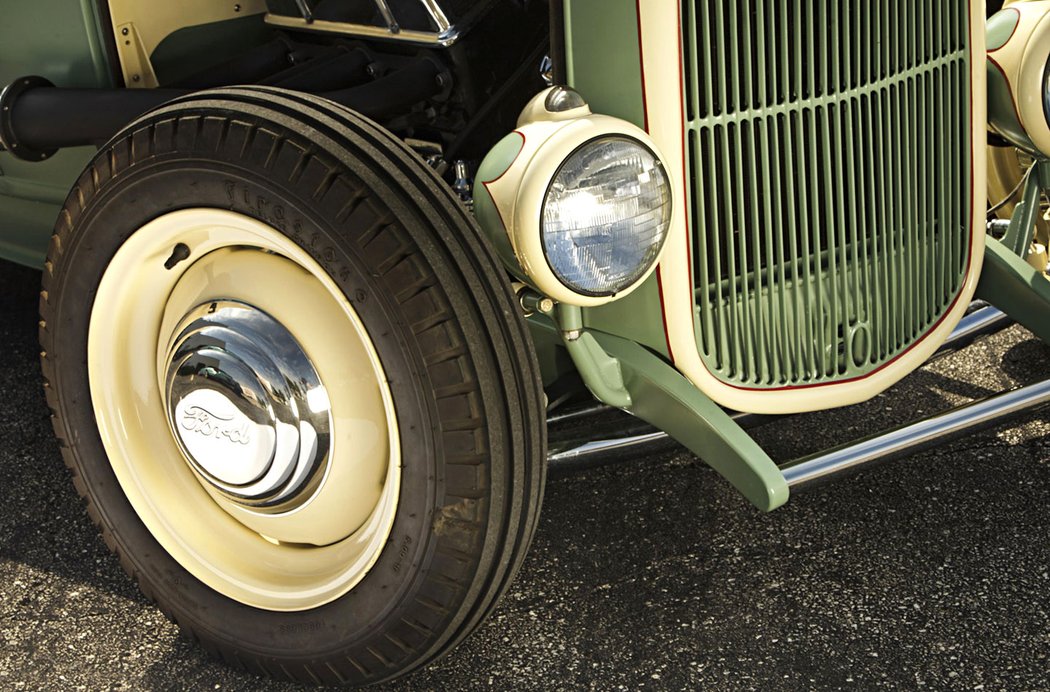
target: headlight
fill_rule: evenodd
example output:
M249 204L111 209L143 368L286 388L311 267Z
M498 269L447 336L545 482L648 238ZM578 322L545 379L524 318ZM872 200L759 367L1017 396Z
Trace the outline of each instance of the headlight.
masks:
M1050 156L1050 0L1034 0L1030 2L1015 3L995 14L988 21L988 56L987 60L988 118L991 129L1019 148L1039 156Z
M585 143L563 163L547 191L542 208L542 238L544 253L552 270L559 280L572 290L588 296L611 296L636 283L652 266L658 257L671 222L671 196L668 178L661 163L649 149L637 141L623 137L607 137Z
M626 120L592 113L579 95L565 87L554 87L538 95L525 107L516 130L493 147L479 169L474 199L476 216L510 271L545 296L572 305L592 308L624 297L642 285L655 268L668 238L680 225L679 184L663 164L661 153L649 134Z

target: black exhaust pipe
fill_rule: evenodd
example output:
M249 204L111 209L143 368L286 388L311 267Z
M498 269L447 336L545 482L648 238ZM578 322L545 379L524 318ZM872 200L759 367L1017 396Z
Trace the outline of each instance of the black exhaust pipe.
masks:
M23 160L42 161L53 155L59 148L103 144L136 118L172 100L196 92L190 89L86 89L58 88L42 77L25 77L17 80L0 92L0 148ZM413 105L441 93L449 83L448 75L434 62L420 58L375 80L345 88L316 94L348 107L367 117L379 120L403 113Z
M19 79L4 89L0 97L0 144L15 156L24 160L37 161L49 158L60 148L85 145L101 145L123 127L142 114L188 92L176 89L59 89L42 77L26 77Z

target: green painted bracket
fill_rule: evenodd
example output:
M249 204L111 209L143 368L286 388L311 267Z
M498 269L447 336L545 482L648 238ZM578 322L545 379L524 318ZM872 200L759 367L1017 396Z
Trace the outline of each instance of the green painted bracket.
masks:
M1045 188L1044 181L1047 175L1048 166L1046 162L1036 162L1036 169L1029 175L1025 184L1022 199L1016 206L1010 220L1009 226L1002 242L1005 247L1022 259L1028 255L1035 228L1036 216L1040 209L1041 194Z
M616 408L627 409L632 405L632 399L624 384L620 363L605 352L597 342L592 334L583 330L582 313L580 307L563 304L557 304L553 317L561 333L563 343L586 386L599 401Z
M581 332L578 338L570 340L566 339L565 344L586 386L599 400L613 407L629 410L633 404L632 396L626 387L620 362L608 355L590 332Z
M633 341L601 332L584 330L580 308L559 303L553 316L575 366L589 390L602 402L627 411L662 430L692 451L727 480L761 511L771 511L788 501L789 489L782 472L760 446L722 409L671 366L647 349Z
M977 297L989 302L1044 341L1050 344L1050 280L1001 242L989 237L986 241L984 265L976 293Z
M600 332L590 332L600 348L619 363L625 387L630 396L629 412L664 431L699 457L721 475L759 509L768 512L784 504L789 496L789 489L782 473L761 447L725 412L672 367L648 350L634 342Z

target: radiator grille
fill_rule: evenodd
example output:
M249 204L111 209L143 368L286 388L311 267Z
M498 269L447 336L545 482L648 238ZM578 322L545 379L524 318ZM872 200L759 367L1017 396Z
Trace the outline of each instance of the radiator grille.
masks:
M683 7L687 156L691 181L692 237L699 351L709 369L724 382L750 388L773 388L839 381L866 375L897 356L933 327L952 306L966 277L971 237L971 126L969 68L969 2L960 0L690 0Z

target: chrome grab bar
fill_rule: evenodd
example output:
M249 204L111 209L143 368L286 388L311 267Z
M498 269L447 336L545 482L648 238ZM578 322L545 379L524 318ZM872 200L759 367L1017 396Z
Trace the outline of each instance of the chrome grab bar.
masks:
M274 26L303 29L361 37L394 39L414 44L448 46L459 39L466 27L452 23L438 0L417 0L427 14L432 25L432 31L414 30L407 30L403 28L388 0L372 0L385 26L377 26L319 19L315 16L307 0L294 0L301 16L296 18L270 12L266 16L266 22ZM460 19L469 22L469 17Z

